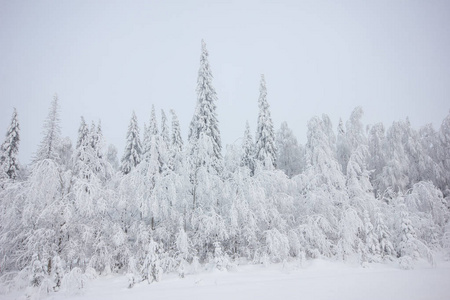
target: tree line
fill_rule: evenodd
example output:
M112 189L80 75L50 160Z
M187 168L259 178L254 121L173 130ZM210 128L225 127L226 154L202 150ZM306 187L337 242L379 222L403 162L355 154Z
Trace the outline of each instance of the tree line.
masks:
M223 150L216 110L217 96L213 85L206 44L202 42L195 111L188 130L188 139L184 142L175 110L170 110L171 125L163 109L157 119L155 108L151 110L150 119L141 132L134 111L128 128L124 152L119 162L117 149L111 144L106 150L100 123L88 125L82 117L75 146L61 135L58 98L54 96L44 127L43 137L30 166L21 168L18 161L20 132L16 109L0 152L0 281L4 290L26 288L29 297L71 288L82 288L89 279L99 274L120 273L127 274L130 288L139 281L157 282L164 273L177 272L182 277L204 267L227 270L241 263L272 263L325 257L341 260L356 260L364 265L374 262L394 261L404 268L412 268L418 260L425 259L434 264L436 254L450 250L450 235L448 198L450 194L450 113L437 131L429 124L418 130L413 129L408 120L395 122L387 130L382 123L365 127L361 121L363 110L357 106L346 123L340 121L335 132L328 116L313 117L307 124L307 143L301 146L285 121L275 132L270 113L265 80L261 75L258 119L254 138L247 122L241 145L229 145Z

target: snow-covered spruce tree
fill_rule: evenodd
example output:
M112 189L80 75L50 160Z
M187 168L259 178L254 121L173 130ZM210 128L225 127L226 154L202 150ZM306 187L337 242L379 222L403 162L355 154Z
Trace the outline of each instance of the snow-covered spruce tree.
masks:
M19 169L18 156L20 137L20 128L15 107L14 109L10 125L7 131L6 137L4 142L1 146L0 153L0 166L1 168L0 172L5 173L8 178L14 180L17 178L18 173Z
M183 141L181 136L181 132L180 125L178 118L174 110L172 110L174 109L170 110L172 117L172 131L171 140L172 148L180 153L183 149Z
M209 152L210 158L210 166L218 174L220 174L222 167L221 139L216 110L216 105L217 97L216 92L212 84L213 77L208 60L208 53L205 42L202 39L202 51L200 59L200 65L198 73L197 86L197 103L194 115L190 124L189 135L189 141L191 145L191 151L197 152L198 147L204 146L204 142L200 141L206 139L210 141L212 148ZM201 159L196 159L197 166L194 168L198 168L199 164L203 165L205 161ZM205 138L201 138L203 134Z
M267 90L264 75L261 75L259 103L259 112L257 126L255 149L255 156L257 160L261 163L264 168L271 169L277 167L276 157L277 159L277 152L275 140L275 134L271 117L270 113L269 106L267 99Z
M176 114L174 110L170 110L172 117L172 124L171 141L170 148L171 156L170 165L172 170L179 174L184 165L183 156L183 151L184 147L183 144L183 140L181 136L181 131L179 121Z
M384 150L386 141L384 125L381 123L377 123L370 128L368 141L369 149L369 159L368 168L373 171L371 176L372 180L372 184L374 188L375 195L378 196L379 194L384 192L383 188L381 185L381 181L379 177L383 169L386 164L386 154Z
M385 217L378 207L375 213L374 233L378 238L381 253L380 253L383 260L392 260L396 255L394 247L391 241L392 237L388 227L387 226L384 221Z
M167 171L168 168L170 168L171 160L170 150L170 146L169 129L167 123L167 118L165 114L164 110L161 110L161 132L159 140L159 145L158 145L162 163L163 167L162 166L163 170Z
M250 131L250 127L248 122L247 120L242 145L242 151L241 166L245 166L246 167L250 170L250 174L253 175L254 173L255 166L254 155L255 155L254 150L254 145L252 136Z
M133 112L129 127L128 126L127 139L125 149L121 162L121 169L124 174L128 174L133 168L141 162L142 148L140 141L139 132L139 128L137 122L137 118L133 110Z
M141 272L142 280L146 280L150 283L160 281L162 273L160 258L161 255L160 250L160 244L156 242L151 238L147 246L146 256L142 265Z
M302 171L302 162L304 157L302 154L301 148L299 147L298 142L292 131L288 126L286 122L283 122L277 134L276 138L278 153L277 164L278 168L284 171L288 177L292 177L298 174Z
M33 160L33 163L46 159L59 160L58 151L58 147L60 146L61 136L60 122L59 115L59 111L58 96L55 94L46 120L45 120L43 132L44 136L39 147L37 152Z
M162 108L161 113L161 135L162 139L166 145L170 145L169 130L167 123L167 118L164 110Z
M377 262L381 261L381 250L379 240L373 225L370 219L370 217L368 211L365 211L364 216L364 227L365 245L367 257L369 262Z
M402 268L409 269L413 267L413 261L418 259L420 256L418 246L418 242L415 230L412 225L409 215L404 207L401 212L401 223L400 242L398 245L398 256L401 258L400 263Z
M205 43L202 41L202 51L198 76L197 95L197 106L189 129L188 163L190 186L190 195L192 199L190 206L187 226L193 246L196 250L201 261L210 261L214 252L214 242L224 240L228 236L224 219L221 214L224 202L229 200L222 196L223 180L223 160L221 152L221 141L216 112L216 93L212 85L212 75L207 58L208 54Z
M76 149L79 149L82 144L89 133L89 129L87 125L83 116L82 115L80 125L78 131L78 136L76 145Z

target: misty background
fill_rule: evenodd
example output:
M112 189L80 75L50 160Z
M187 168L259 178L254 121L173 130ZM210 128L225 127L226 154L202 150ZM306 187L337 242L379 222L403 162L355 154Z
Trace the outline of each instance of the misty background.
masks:
M330 115L335 129L340 117L346 121L354 107L363 106L365 124L383 122L387 127L394 121L408 117L415 128L430 123L437 129L450 108L450 1L338 1L197 1L0 1L0 133L2 142L14 108L17 108L21 130L20 163L29 163L42 137L40 132L54 93L58 93L61 109L62 133L75 143L81 115L89 122L101 120L105 141L114 144L122 155L131 114L135 109L142 130L145 121L148 125L152 103L157 110L158 118L160 109L175 109L180 120L183 137L187 136L188 126L194 112L197 97L195 91L202 39L206 41L218 99L218 116L223 144L239 143L248 119L252 132L256 130L260 74L264 73L267 81L268 97L275 128L279 128L282 121L287 121L301 143L306 143L306 123L311 117L325 113Z

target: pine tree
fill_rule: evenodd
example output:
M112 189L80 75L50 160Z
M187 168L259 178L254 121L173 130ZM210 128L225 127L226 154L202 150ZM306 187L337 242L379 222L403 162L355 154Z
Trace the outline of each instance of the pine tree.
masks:
M167 125L167 118L165 113L163 109L161 111L161 134L162 140L167 144L165 145L170 145L169 130L169 129Z
M80 126L78 132L78 136L77 140L76 149L78 149L82 144L89 132L89 130L85 121L84 117L82 115Z
M180 125L176 114L174 110L170 110L172 117L172 126L171 137L169 147L170 158L169 159L169 168L177 173L179 173L183 167L184 162L183 161L183 141L181 136Z
M170 111L172 115L172 137L171 141L172 147L174 150L179 151L181 152L183 148L183 141L181 135L181 131L179 121L176 114L174 110L170 110Z
M158 151L159 151L161 157L162 163L164 169L171 168L171 161L170 163L171 158L170 151L169 152L170 146L169 129L167 125L167 118L165 113L164 110L161 110L161 134L159 140L159 147Z
M40 144L39 148L36 154L34 159L34 163L35 163L41 160L48 159L59 160L58 149L61 139L61 131L60 126L59 111L58 96L55 94L51 105L47 119L45 120L43 133L44 137Z
M0 161L1 171L5 173L9 179L16 180L18 171L19 171L18 156L20 137L19 133L20 131L19 123L17 117L17 112L15 108L14 109L10 126L9 126L4 143L1 145L0 156Z
M259 104L259 112L257 128L256 139L255 153L256 159L260 161L262 165L266 168L271 169L276 167L276 163L277 151L275 143L275 135L272 121L269 109L269 105L267 101L267 93L266 84L265 80L264 75L261 75L260 89Z
M121 161L122 165L121 164L121 169L124 174L127 174L135 167L141 162L142 148L140 141L139 134L139 128L137 122L137 118L133 110L132 116L128 130L127 137L127 141L125 149L124 154Z
M254 145L252 136L250 131L250 127L248 122L247 120L246 125L242 146L242 151L241 166L245 166L245 167L249 168L251 176L252 175L253 175L255 167L254 155Z
M208 60L208 52L206 48L206 45L202 39L202 51L200 61L200 67L198 72L197 87L197 103L196 110L190 125L189 136L189 140L194 149L203 145L204 143L200 141L202 135L209 139L212 144L210 163L212 168L218 173L220 173L222 166L222 152L221 140L216 110L216 105L217 97L216 92L212 84L212 78L213 78Z

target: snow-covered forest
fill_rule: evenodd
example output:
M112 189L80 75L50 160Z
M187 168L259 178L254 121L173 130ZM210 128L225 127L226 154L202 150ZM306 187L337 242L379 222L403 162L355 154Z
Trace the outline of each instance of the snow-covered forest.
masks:
M269 104L271 100L263 75L260 84L258 124L242 124L242 144L222 147L220 126L215 106L220 105L213 84L206 45L202 42L195 111L189 128L181 128L174 108L170 113L153 108L145 125L141 129L134 111L131 116L122 157L114 145L106 145L100 124L81 118L77 141L63 138L60 127L58 96L54 96L43 129L42 141L30 165L21 167L17 159L20 148L20 112L14 111L0 154L0 282L3 290L28 289L29 296L57 292L67 286L82 288L89 278L110 273L126 274L130 289L135 283L159 281L164 274L176 272L181 278L202 267L228 270L241 263L264 264L328 257L340 261L353 260L365 265L375 262L397 262L402 268L409 269L422 259L434 265L436 253L450 253L449 199L450 195L450 113L436 130L429 124L415 130L406 119L387 126L381 123L367 126L362 123L363 109L356 107L348 119L333 125L327 115L312 117L305 128L295 128L307 131L307 143L301 146L285 121L277 131L272 122ZM188 140L182 140L182 131L188 132Z

